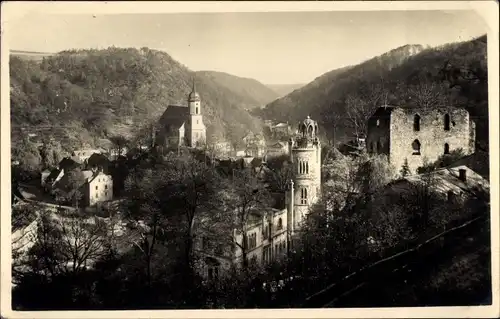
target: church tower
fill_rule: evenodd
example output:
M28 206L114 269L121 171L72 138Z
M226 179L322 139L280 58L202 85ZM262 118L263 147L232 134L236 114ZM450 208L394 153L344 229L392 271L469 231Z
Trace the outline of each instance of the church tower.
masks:
M186 135L188 142L188 146L193 147L200 146L206 144L206 128L203 122L201 106L201 100L199 95L196 91L194 78L193 77L192 90L188 97L189 119L186 124L187 124L186 131Z
M299 229L310 207L318 201L321 193L321 145L318 137L318 124L308 116L305 120L299 123L297 136L290 139L289 143L290 159L292 163L294 180L290 182L287 193L288 228L292 234Z

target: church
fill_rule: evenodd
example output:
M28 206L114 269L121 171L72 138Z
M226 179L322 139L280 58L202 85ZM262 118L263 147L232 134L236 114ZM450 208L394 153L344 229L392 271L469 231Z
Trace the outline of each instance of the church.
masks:
M206 144L206 128L203 122L201 100L200 96L196 91L194 79L192 89L187 99L188 105L169 105L161 117L158 124L159 126L156 140L159 146L166 147L200 147Z

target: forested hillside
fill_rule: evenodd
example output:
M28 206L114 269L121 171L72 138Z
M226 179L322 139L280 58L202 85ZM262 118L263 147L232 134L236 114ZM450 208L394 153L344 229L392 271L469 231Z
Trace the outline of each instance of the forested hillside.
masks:
M125 49L112 47L104 50L82 50L61 52L40 61L27 60L20 57L11 56L10 66L11 108L11 121L14 143L19 139L21 130L41 133L61 139L65 148L78 147L86 144L97 147L101 139L121 135L129 138L146 123L156 121L169 104L178 103L185 104L195 73L171 58L167 53L145 48L139 49ZM244 110L245 100L239 95L206 76L198 76L196 82L197 89L201 95L209 139L225 137L233 141L239 141L247 130L261 131L260 121Z
M304 86L306 84L267 84L266 86L277 93L279 97L282 97Z
M304 87L288 95L269 104L261 113L262 118L271 119L287 120L295 123L309 114L320 121L327 140L339 142L351 139L356 131L361 134L365 133L365 128L361 125L377 106L385 104L430 107L445 106L466 106L476 119L478 143L486 149L488 137L486 35L471 41L449 44L439 47L426 49L418 45L410 45L399 48L355 66L348 67L328 72Z
M254 79L238 77L233 75L222 72L210 71L196 71L197 76L213 80L217 84L226 88L241 99L241 105L248 109L251 109L263 106L273 101L279 97L278 94L268 87Z

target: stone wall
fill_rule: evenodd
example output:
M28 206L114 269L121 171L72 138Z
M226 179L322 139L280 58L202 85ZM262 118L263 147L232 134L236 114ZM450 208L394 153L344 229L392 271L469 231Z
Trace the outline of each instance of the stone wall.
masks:
M457 108L446 110L431 110L404 108L394 108L391 113L390 127L389 152L389 160L396 170L399 171L403 165L406 159L412 174L416 173L417 168L423 166L426 162L431 163L437 160L445 152L445 143L449 144L449 153L457 149L462 148L465 154L470 154L474 152L474 142L470 140L474 138L474 132L470 130L474 125L470 123L469 114L465 109ZM420 117L420 131L414 131L414 118L417 113ZM420 144L420 154L415 154L413 144L417 139ZM445 114L450 114L450 119L449 130L445 130Z
M390 127L391 119L390 112L386 112L379 116L374 116L368 120L367 131L366 148L368 153L373 154L384 154L389 155L390 147Z

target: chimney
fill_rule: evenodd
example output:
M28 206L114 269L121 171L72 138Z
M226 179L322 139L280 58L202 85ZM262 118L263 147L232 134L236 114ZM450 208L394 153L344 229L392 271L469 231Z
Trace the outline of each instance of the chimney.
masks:
M459 178L461 181L466 182L466 170L464 169L459 169Z

